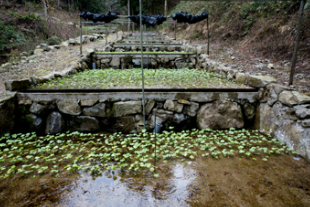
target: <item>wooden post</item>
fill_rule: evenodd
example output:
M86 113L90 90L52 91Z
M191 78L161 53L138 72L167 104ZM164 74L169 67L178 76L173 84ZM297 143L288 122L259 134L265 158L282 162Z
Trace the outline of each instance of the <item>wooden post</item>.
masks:
M300 32L302 21L303 12L304 6L304 0L302 0L300 6L298 18L298 22L297 29L296 37L294 51L292 59L291 68L289 83L289 86L294 84L293 83L294 75L296 63L298 52L300 40Z
M82 43L83 45L82 38L82 28L81 17L79 18L80 20L80 54L82 57Z
M207 51L208 56L209 54L209 28L208 17L207 19L207 32L208 30L207 35L208 40Z
M108 35L107 26L106 29L106 38L105 45L107 45L107 41Z
M128 16L130 16L130 0L127 1L128 5ZM128 33L130 30L130 20L128 17Z
M176 22L174 22L174 38L176 41Z
M165 6L164 15L167 16L167 0L165 0Z

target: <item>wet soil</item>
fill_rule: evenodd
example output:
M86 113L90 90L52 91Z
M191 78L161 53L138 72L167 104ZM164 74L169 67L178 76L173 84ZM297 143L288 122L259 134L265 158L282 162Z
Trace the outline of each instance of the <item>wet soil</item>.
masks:
M310 206L310 166L303 158L293 159L292 155L278 155L272 157L266 162L260 160L254 161L250 159L237 157L215 159L211 158L199 157L192 161L170 160L166 163L158 162L156 172L160 176L155 178L149 170L134 172L129 171L105 170L101 176L93 176L86 174L83 178L78 174L64 174L57 178L48 175L37 178L21 178L1 180L0 189L0 206L250 206Z

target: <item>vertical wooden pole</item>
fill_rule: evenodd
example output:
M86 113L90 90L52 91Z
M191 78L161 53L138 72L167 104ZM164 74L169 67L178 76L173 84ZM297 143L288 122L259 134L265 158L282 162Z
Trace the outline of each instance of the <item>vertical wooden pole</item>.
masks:
M82 26L81 17L79 18L80 20L80 55L82 55L82 43L83 45L82 38Z
M209 54L209 28L208 17L207 19L207 36L208 40L207 51L208 56Z
M164 15L167 16L167 0L165 0L165 9L164 7L165 11L164 9Z
M105 45L107 45L108 33L107 26L106 28L106 38ZM106 25L106 24L105 23L105 25Z
M176 22L174 22L174 39L177 40L176 37Z
M130 16L130 0L128 0L127 4L128 2L128 16ZM130 20L128 17L128 33L130 30Z
M141 1L143 0L139 0L140 19L140 37L141 53L141 63L142 79L142 101L143 111L143 115L144 129L146 129L145 112L145 101L144 84L144 77L143 60L143 33L142 16L142 6Z
M300 40L300 32L301 28L302 20L304 5L304 0L302 0L300 6L298 18L298 22L297 29L296 37L294 51L292 59L291 68L289 83L289 86L294 84L293 83L294 75L296 63L298 52Z

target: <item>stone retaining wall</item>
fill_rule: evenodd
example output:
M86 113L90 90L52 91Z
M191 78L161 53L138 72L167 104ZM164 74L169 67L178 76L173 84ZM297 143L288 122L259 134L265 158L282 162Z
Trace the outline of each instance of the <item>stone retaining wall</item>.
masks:
M225 66L222 64L209 59L207 55L202 55L198 58L198 62L197 64L198 68L203 68L212 72L216 72L231 80L233 80L259 89L259 101L254 124L254 128L259 130L262 134L272 134L277 139L304 157L310 160L310 97L296 91L293 91L291 88L276 84L277 80L271 77L265 76L255 76L240 72Z
M143 123L141 93L126 92L128 93L69 94L55 94L17 93L17 109L16 130L25 132L32 131L37 131L38 133L55 134L69 130L74 131L92 132L97 131L109 131L113 132L120 131L130 133L140 132L145 127ZM243 92L235 93L231 92L215 93L210 92L206 93L172 93L149 92L144 95L147 97L145 108L146 116L146 128L151 131L154 127L156 115L156 122L163 125L166 130L170 126L174 126L177 130L195 128L200 128L227 129L231 127L238 128L242 128L246 126L253 126L255 112L258 101L258 92Z
M146 55L146 53L143 57L143 64L145 68L152 68L156 69L161 68L178 69L187 68L192 69L196 67L196 59L195 55L178 54L174 55L156 54L152 54ZM141 65L141 55L133 53L133 54L122 55L114 54L115 55L95 54L93 56L93 61L95 61L97 68L104 69L110 68L117 69L130 69L142 66Z

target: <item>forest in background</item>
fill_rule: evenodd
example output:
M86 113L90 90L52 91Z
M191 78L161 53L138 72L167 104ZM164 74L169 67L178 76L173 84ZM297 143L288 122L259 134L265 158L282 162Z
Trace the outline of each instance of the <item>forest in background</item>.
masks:
M259 52L273 56L278 55L285 57L290 57L292 52L290 49L294 43L297 21L297 17L300 0L290 1L253 2L237 1L224 1L219 2L167 0L168 16L177 11L186 11L192 14L198 14L205 10L209 14L210 28L210 34L213 42L239 42L246 46L254 47ZM51 42L59 42L68 38L78 36L79 32L78 28L73 25L78 25L78 14L85 10L96 13L105 13L109 11L124 15L128 14L127 0L0 0L0 56L2 63L8 60L11 55L18 54L23 51L29 51L34 49L37 44L44 42L48 44ZM205 22L192 25L188 25L178 24L178 29L181 33L180 37L186 39L202 40L207 40L207 28ZM306 0L305 10L302 29L301 46L301 51L302 55L310 56L310 37L310 14L310 0ZM164 0L142 0L143 8L143 14L164 14ZM130 0L130 14L139 14L139 0ZM68 23L74 26L68 26Z

